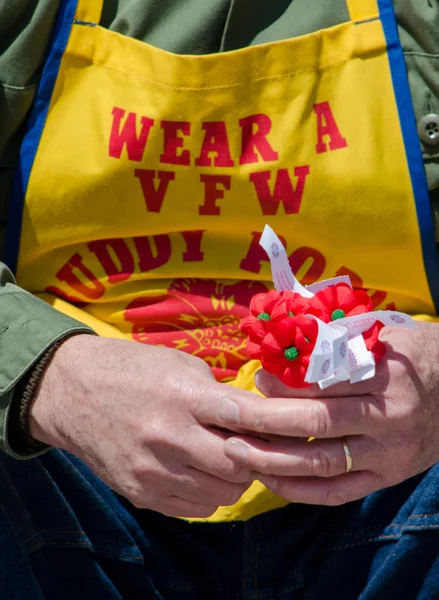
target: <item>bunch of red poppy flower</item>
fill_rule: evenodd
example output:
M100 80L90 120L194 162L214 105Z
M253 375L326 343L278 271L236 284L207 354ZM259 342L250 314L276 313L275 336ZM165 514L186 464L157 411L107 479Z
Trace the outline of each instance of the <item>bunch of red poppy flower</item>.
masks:
M312 298L305 298L291 291L278 292L274 290L256 295L252 298L250 305L250 315L242 320L241 329L248 337L248 357L261 360L263 368L267 371L278 376L285 384L297 388L310 386L305 381L305 377L318 334L318 325L315 320L304 315L313 315L327 324L339 319L372 311L372 303L367 293L362 290L353 290L344 282L318 291ZM378 321L363 335L367 349L373 353L376 363L384 356L385 345L377 338L384 324Z

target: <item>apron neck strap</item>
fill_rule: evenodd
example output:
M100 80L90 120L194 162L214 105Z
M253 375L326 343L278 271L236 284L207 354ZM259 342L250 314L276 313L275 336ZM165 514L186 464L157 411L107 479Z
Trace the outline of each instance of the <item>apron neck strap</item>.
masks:
M347 6L351 20L355 22L356 21L361 21L375 18L379 17L380 12L378 5L378 0L346 0Z
M96 24L99 24L103 7L104 0L78 0L75 16L75 20L80 21Z

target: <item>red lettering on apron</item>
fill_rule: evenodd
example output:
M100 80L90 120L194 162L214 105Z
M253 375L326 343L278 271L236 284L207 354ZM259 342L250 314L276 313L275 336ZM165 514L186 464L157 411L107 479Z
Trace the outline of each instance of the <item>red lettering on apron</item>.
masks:
M171 256L171 245L169 236L165 234L161 234L153 236L145 236L132 238L139 256L139 267L141 272L146 272L157 268L167 263ZM152 241L155 247L155 253L152 245Z
M129 113L121 129L121 123L126 111L122 108L114 107L112 112L113 120L109 143L109 156L120 159L125 145L129 160L139 162L142 160L144 152L151 128L154 124L154 120L144 116L140 117L141 130L138 136L136 130L137 114L132 112Z
M230 190L231 186L231 177L228 175L212 175L202 174L200 176L200 180L205 186L204 204L199 207L199 215L205 215L220 216L220 207L216 205L216 201L224 198L225 190ZM223 186L222 190L217 186Z
M324 140L325 137L329 137L329 150L332 151L347 147L347 140L342 136L334 118L329 102L325 102L314 104L314 111L317 117L317 135L316 154L327 152L328 148Z
M103 296L105 292L105 287L96 277L93 273L82 261L82 257L79 253L75 253L69 260L56 274L56 278L60 281L65 283L70 287L84 296L88 299L92 300L96 300ZM85 283L78 277L81 272L87 283Z
M259 158L256 149L264 162L274 161L278 160L278 154L271 146L267 139L267 137L273 125L269 116L264 114L257 114L240 119L239 124L242 129L242 150L240 158L240 164L259 163ZM256 125L256 130L253 129Z
M134 174L140 181L145 202L148 211L151 212L159 213L161 209L168 187L170 181L175 181L175 173L171 171L158 171L142 169L135 169ZM153 182L156 178L159 180L159 184L157 190Z
M191 132L191 126L189 122L181 121L169 121L163 120L161 122L161 126L164 132L164 149L163 154L160 155L160 162L164 164L183 165L190 166L190 151L186 149L183 149L184 142L184 138L177 134L180 132L185 136L189 136Z
M202 122L202 128L205 133L199 157L195 159L195 165L201 167L212 166L212 158L208 155L213 152L215 155L213 162L213 166L218 167L234 167L234 162L231 156L225 123L221 121L217 122Z
M201 244L205 231L200 230L198 231L186 231L180 232L186 244L186 251L182 254L183 262L201 262L204 258L204 254L201 250Z
M291 181L288 169L278 169L273 193L270 192L269 182L272 175L271 171L257 172L249 174L249 179L254 185L262 211L263 215L276 215L279 207L279 203L282 202L286 214L296 214L299 212L304 192L306 179L309 174L310 170L309 166L301 166L294 169L294 174L297 178L296 188L294 188Z
M109 240L97 240L89 243L87 246L90 252L94 253L108 277L109 283L115 284L129 279L134 271L134 259L130 250L126 242L122 239L111 239ZM117 266L113 257L114 256L119 264Z
M289 262L293 273L297 275L301 282L309 285L321 279L326 266L326 260L322 253L315 249L308 247L299 247L289 256ZM309 258L311 260L311 264L305 274L300 274L299 271Z

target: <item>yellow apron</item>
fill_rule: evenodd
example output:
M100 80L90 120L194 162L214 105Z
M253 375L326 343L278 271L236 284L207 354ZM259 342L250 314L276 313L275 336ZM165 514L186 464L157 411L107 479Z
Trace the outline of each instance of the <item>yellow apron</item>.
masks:
M219 379L251 390L256 363L247 361L245 343L238 326L252 295L270 287L270 263L257 242L267 222L285 242L293 272L306 284L342 274L350 274L354 285L368 289L375 307L434 316L439 296L439 277L429 199L401 47L399 43L391 0L347 0L350 22L298 38L207 56L176 55L98 27L103 0L65 0L61 5L56 30L22 150L9 223L7 261L16 271L19 284L59 309L94 327L99 334L174 347L205 359ZM256 483L235 507L218 510L212 520L244 519L284 503Z

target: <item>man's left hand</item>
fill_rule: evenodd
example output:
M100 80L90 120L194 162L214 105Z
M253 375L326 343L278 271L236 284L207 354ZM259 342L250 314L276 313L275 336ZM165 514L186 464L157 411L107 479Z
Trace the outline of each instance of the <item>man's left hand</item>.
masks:
M241 410L240 427L260 431L260 437L242 435L230 437L225 443L224 450L229 458L252 469L263 483L278 495L294 502L335 506L364 497L374 491L397 484L427 469L439 460L439 324L420 324L417 330L383 328L380 338L386 345L386 355L377 366L375 375L372 379L355 384L343 383L320 391L317 385L302 389L292 389L283 384L274 376L262 370L256 376L258 388L267 398L260 403L271 403L275 411L266 422L262 417L259 423L246 422L246 411ZM352 458L352 471L347 473L347 461L342 440L347 442Z

